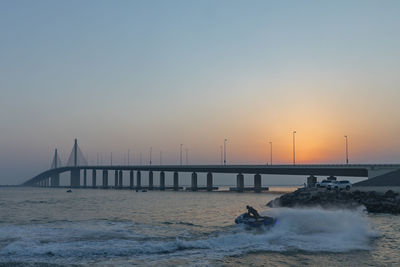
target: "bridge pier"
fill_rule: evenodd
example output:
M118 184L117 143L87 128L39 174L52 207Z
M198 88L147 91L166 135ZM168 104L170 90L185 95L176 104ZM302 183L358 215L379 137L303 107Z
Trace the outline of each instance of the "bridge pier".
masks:
M160 174L160 184L159 182L160 186L160 190L164 191L165 189L165 175L164 171L161 171Z
M119 172L119 180L118 187L121 188L123 187L123 172L121 169Z
M153 182L153 171L149 171L149 190L153 190L154 183Z
M54 187L58 187L60 184L60 175L58 174L54 174L51 178L51 186Z
M137 189L141 189L141 172L139 171L137 171Z
M79 188L80 186L80 169L78 168L75 168L71 169L71 178L70 182L71 187L75 188Z
M118 170L115 170L115 182L114 180L115 184L114 182L114 188L117 188L118 186Z
M83 185L86 189L87 185L87 171L85 168L83 174L84 174Z
M176 191L180 190L179 189L179 176L178 172L174 172L173 177L173 189Z
M103 170L103 187L104 189L108 188L108 170Z
M309 175L311 176L307 177L307 187L310 188L315 187L315 186L317 182L317 177L313 176L315 175Z
M134 187L134 172L132 169L130 172L130 189L133 189Z
M96 188L96 181L97 183L96 178L96 171L94 168L92 171L92 187L95 188Z
M259 174L255 174L254 179L254 185L255 191L256 193L260 193L261 191L261 175Z
M196 191L198 190L197 181L197 173L195 172L194 171L191 175L191 191Z
M237 192L243 192L244 190L244 175L241 173L240 172L237 176Z
M213 176L211 172L208 172L207 175L207 191L212 191L213 187Z

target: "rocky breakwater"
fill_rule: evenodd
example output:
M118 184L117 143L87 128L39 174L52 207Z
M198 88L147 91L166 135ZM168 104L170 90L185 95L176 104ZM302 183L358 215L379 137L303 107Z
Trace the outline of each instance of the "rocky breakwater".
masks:
M273 207L308 207L317 206L325 208L347 208L352 209L364 206L368 212L375 213L383 213L400 214L400 198L399 194L389 190L385 193L380 193L373 191L361 191L357 190L351 191L329 191L324 189L308 188L300 188L294 192L283 195L269 202L266 206Z

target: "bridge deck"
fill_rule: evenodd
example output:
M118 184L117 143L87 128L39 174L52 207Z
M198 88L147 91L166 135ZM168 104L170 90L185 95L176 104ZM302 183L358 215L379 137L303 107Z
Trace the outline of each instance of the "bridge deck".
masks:
M323 164L319 165L228 165L226 166L218 165L147 165L101 166L97 165L89 166L79 166L75 167L71 166L52 169L46 171L26 181L23 185L32 185L41 180L54 175L73 170L88 170L125 171L153 171L176 172L222 173L263 174L286 175L301 175L306 176L310 175L321 176L329 176L366 177L368 176L368 171L371 170L383 168L394 169L400 169L400 164L351 164L347 165L339 164Z

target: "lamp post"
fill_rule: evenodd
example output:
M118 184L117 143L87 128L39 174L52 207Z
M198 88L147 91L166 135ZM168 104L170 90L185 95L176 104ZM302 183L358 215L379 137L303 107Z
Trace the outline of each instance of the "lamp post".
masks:
M223 147L221 144L220 149L220 164L223 165Z
M183 144L180 144L180 165L182 165L182 150Z
M293 165L297 164L295 162L295 137L296 131L293 131Z
M349 164L348 153L348 136L347 135L343 136L345 137L345 141L347 142L345 142L346 146L346 164Z
M272 142L269 142L270 146L270 163L272 166Z
M160 165L162 165L162 150L160 150Z
M130 164L130 151L128 148L128 162L127 162L129 166Z
M150 147L149 154L149 165L152 165L152 147Z
M226 145L227 139L224 139L224 164L226 167Z

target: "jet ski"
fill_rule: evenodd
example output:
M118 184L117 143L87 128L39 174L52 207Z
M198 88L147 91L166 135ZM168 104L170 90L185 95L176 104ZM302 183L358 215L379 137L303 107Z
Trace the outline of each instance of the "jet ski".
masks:
M277 221L275 218L266 216L261 216L256 219L255 217L251 216L247 213L243 213L235 219L235 223L238 224L245 224L245 225L257 227L258 226L271 226L275 225Z

